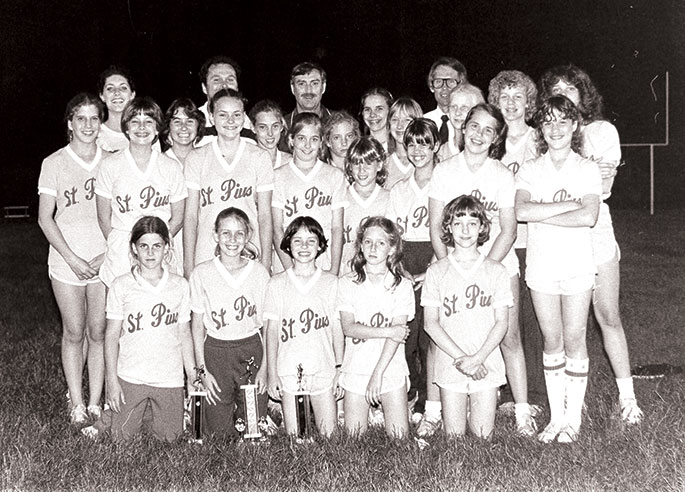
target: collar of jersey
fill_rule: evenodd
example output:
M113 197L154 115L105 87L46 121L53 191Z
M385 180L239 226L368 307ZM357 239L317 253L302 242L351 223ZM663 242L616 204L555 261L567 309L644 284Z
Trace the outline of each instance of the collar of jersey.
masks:
M245 139L240 138L239 146L231 163L229 163L224 157L219 147L217 139L212 141L211 145L215 155L220 164L225 171L229 172L233 171L243 154L246 144Z
M245 280L251 271L254 264L252 261L248 261L247 265L243 268L237 276L233 276L220 261L219 257L215 257L213 261L214 265L221 275L232 288L237 289Z
M307 294L313 287L317 282L321 276L322 270L317 267L315 273L307 281L303 283L295 274L292 268L286 270L288 276L298 291L302 294Z
M485 255L482 253L480 253L479 257L470 269L466 270L455 260L452 254L448 254L448 259L451 264L454 268L463 278L467 279L473 276L485 260Z

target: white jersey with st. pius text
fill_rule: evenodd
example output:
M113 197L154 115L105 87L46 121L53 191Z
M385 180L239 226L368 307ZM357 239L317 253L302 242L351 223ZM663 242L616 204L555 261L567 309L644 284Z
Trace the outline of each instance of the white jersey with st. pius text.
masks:
M390 196L386 213L386 217L395 223L400 230L403 240L414 242L430 242L428 208L428 199L429 185L420 188L416 181L413 173L408 177L395 184L390 191Z

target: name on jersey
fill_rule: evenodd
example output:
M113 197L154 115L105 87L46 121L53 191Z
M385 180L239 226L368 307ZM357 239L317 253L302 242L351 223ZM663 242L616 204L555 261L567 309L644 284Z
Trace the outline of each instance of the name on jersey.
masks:
M66 199L66 203L65 207L69 207L78 203L79 201L77 196L79 189L76 187L72 187L71 190L65 190L63 193ZM85 200L92 200L95 194L95 178L91 177L85 181L83 187L85 191Z
M553 196L553 202L556 203L568 201L573 201L578 203L582 203L582 197L575 197L570 194L567 190L562 188L556 192Z
M231 200L235 200L252 196L253 192L252 186L243 186L238 182L232 178L223 181L220 187L222 193L219 197L220 200L224 202ZM214 204L214 188L210 186L200 189L201 207L205 207Z
M387 327L391 326L391 319L384 316L382 312L377 312L370 317L369 322L367 326L376 327ZM366 339L352 338L352 343L355 344L364 343L367 341ZM361 324L366 324L365 322Z
M296 215L299 211L298 207L301 205L308 210L316 206L321 207L332 206L332 196L326 194L315 186L313 186L306 190L304 194L304 199L302 204L299 203L299 197L295 195L285 201L285 216L290 217Z
M139 196L141 200L139 203L139 208L143 210L153 207L162 207L168 205L170 202L169 194L163 195L151 185L149 185L141 189ZM132 212L131 203L130 204L132 197L128 194L123 197L116 195L115 200L120 213Z
M254 317L256 314L257 306L249 301L245 296L241 296L236 298L233 305L233 311L235 320L239 322L247 318ZM227 316L228 313L226 309L222 307L219 311L211 311L211 318L217 330L229 326L229 320Z
M281 340L284 343L296 337L298 333L306 334L313 330L315 331L329 326L330 322L328 316L321 315L309 308L307 308L300 313L299 320L300 325L295 326L296 320L292 318L282 319Z
M418 229L422 227L428 228L429 226L428 208L423 205L415 208L411 216L411 223L409 215L402 217L396 217L396 224L400 230L400 234L404 235L410 228L414 229Z
M163 303L158 303L150 310L150 316L152 320L149 325L156 328L162 325L169 326L177 323L179 317L178 312L173 312ZM141 322L143 318L143 314L139 312L135 314L130 313L127 318L127 331L130 333L143 330L144 326Z
M351 224L349 224L344 226L343 233L343 244L353 243L356 239L357 228L353 229ZM359 225L363 222L369 218L369 216L365 216L367 217L362 218L357 225Z
M478 285L474 283L466 287L463 298L465 302L464 307L467 309L473 309L476 307L489 307L492 303L492 296L485 293ZM443 297L443 314L447 317L460 312L458 304L459 298L455 293L450 297Z
M497 201L488 201L487 197L478 189L476 189L471 191L471 196L479 200L482 204L487 212L495 212L499 211Z

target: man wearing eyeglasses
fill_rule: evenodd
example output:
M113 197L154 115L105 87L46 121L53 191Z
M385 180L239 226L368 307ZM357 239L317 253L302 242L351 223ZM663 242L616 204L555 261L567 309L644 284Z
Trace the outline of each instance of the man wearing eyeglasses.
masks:
M437 105L435 109L424 114L425 117L435 122L439 129L440 140L441 144L447 142L452 137L454 130L449 123L448 109L449 103L449 96L452 90L460 84L467 82L467 71L463 64L456 59L451 57L440 57L432 64L427 80L430 91L434 94Z

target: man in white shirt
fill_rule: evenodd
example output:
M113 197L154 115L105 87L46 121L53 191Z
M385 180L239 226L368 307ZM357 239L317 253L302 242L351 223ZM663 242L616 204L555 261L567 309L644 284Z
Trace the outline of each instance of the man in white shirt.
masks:
M454 130L449 123L448 109L449 105L449 98L451 91L460 84L467 82L467 71L463 64L456 59L451 57L440 57L432 64L427 80L428 86L430 90L434 95L437 105L435 109L424 114L424 117L429 119L435 122L439 129L440 141L441 144L447 142L452 136L451 134Z

